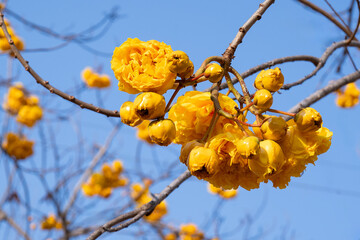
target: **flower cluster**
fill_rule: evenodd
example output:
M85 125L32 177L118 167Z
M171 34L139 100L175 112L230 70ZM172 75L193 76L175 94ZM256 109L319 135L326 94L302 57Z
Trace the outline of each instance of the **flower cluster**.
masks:
M189 223L190 224L181 225L180 228L179 235L181 240L201 240L205 238L203 233L199 230L195 224Z
M359 103L360 90L359 89L356 85L355 83L350 83L346 85L344 90L339 89L337 92L337 96L336 101L337 106L341 107L342 108L349 108L353 107Z
M34 142L28 140L24 137L18 135L14 133L11 132L6 134L5 138L2 144L2 147L9 156L13 157L18 160L20 160L25 159L33 154L33 146Z
M82 186L83 193L87 196L91 197L95 195L98 195L105 198L109 197L112 193L112 189L124 186L128 183L128 180L120 175L123 171L123 165L121 161L115 160L111 166L107 164L103 164L102 169L100 173L93 173L87 183L84 183Z
M58 220L54 214L49 214L49 216L44 219L43 220L41 223L41 229L46 230L50 230L55 229L59 230L62 229L62 224L60 220Z
M221 197L225 199L230 199L236 197L237 193L237 190L233 189L229 190L225 190L221 188L216 187L209 183L208 186L208 191L213 194L219 195Z
M99 75L101 74L95 72L89 67L88 67L84 69L81 74L82 78L86 85L90 88L104 88L109 87L111 83L110 78L108 75L104 74Z
M36 96L28 94L25 89L21 83L17 83L9 88L8 92L5 96L3 106L2 104L3 109L12 115L17 115L16 121L28 127L33 127L37 121L41 120L43 114L42 109L39 105L39 100Z
M14 43L14 44L19 51L22 51L24 48L24 43L22 39L16 35L8 20L5 20L5 24L10 35ZM0 34L0 51L3 53L10 53L10 55L14 55L13 54L11 50L10 45L8 41L5 36L4 32L1 29Z
M149 186L151 185L151 181L145 179L144 184L144 185L140 183L136 183L132 185L132 190L131 195L132 199L136 202L137 206L139 207L151 201L153 199L152 198L149 192ZM149 222L156 222L160 220L166 213L167 215L167 206L165 201L163 201L158 204L150 215L144 217L145 220Z

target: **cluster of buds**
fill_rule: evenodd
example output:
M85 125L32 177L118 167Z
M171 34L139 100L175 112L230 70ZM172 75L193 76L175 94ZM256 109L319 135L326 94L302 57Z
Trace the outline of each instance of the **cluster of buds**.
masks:
M116 77L119 81L119 89L132 94L140 93L133 102L126 102L121 106L120 115L122 122L130 126L140 126L144 120L152 120L143 124L140 129L148 128L148 134L142 134L142 139L150 138L153 143L164 146L174 143L182 144L180 161L185 164L193 175L210 183L215 187L226 189L236 189L240 186L248 190L258 188L261 182L273 181L273 187L286 188L292 176L297 177L305 170L308 163L314 163L318 155L327 151L331 144L332 133L326 128L322 127L322 119L319 113L311 108L306 108L295 114L272 109L273 95L284 85L284 77L279 68L263 70L256 77L254 85L257 90L253 95L249 94L245 83L238 72L230 66L225 69L225 59L220 57L211 57L205 60L199 69L193 74L195 67L183 51L172 51L170 46L154 41L143 42L137 39L128 39L125 43L115 49L111 64ZM179 97L173 107L171 104L179 90L187 86L194 85L207 80L214 84L210 92L189 91ZM229 88L228 94L224 95L218 92L218 88L224 76ZM234 88L230 76L230 72L240 81L243 96ZM167 104L162 94L171 87L176 89ZM249 112L257 118L254 124L249 124L247 118ZM282 117L268 114L275 113L289 116L293 119L287 121ZM238 103L228 96L232 92ZM168 119L163 118L168 111ZM181 79L175 81L176 76Z
M356 83L350 83L346 85L344 90L339 89L337 92L336 105L342 108L349 108L353 107L359 103L359 101L360 91L356 85Z
M9 21L5 19L5 24L14 44L19 51L22 51L24 48L24 43L22 39L15 34L15 32L11 26ZM12 57L13 55L13 54L11 50L10 45L8 41L5 36L4 32L1 29L0 32L0 49L1 53L9 53ZM1 5L0 7L1 9Z
M139 207L151 201L152 199L151 194L150 196L149 188L151 184L151 180L146 179L145 181L144 179L144 184L138 183L133 184L132 187L131 197L135 202L138 207ZM167 215L167 206L165 201L161 201L154 209L150 214L144 217L145 220L149 222L156 222L160 220L166 213Z
M121 161L115 160L111 166L107 164L103 164L102 169L100 173L93 173L87 183L82 184L82 188L84 195L91 197L95 195L98 195L104 198L108 198L112 193L112 189L127 185L128 180L120 175L123 171L123 166Z
M55 229L59 230L62 229L62 224L60 220L58 220L54 214L49 214L49 216L48 216L42 220L41 225L41 229L46 230L50 230Z
M111 84L110 78L108 75L104 74L100 74L96 72L89 67L87 67L82 71L81 76L86 85L90 88L105 88L110 86Z
M16 119L19 123L24 125L28 127L33 127L37 121L41 120L43 113L42 109L39 105L39 99L34 95L29 95L21 83L17 83L10 87L7 93L4 98L4 102L2 106L8 113L12 115L16 115Z
M22 160L25 159L33 154L33 146L34 142L32 141L27 140L26 137L20 136L14 133L11 132L6 134L5 138L2 144L2 147L8 155L18 160Z

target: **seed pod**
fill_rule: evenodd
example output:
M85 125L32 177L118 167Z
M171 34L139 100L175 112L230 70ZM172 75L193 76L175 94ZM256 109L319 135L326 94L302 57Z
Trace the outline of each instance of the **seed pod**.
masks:
M253 158L258 156L260 148L260 142L258 138L254 136L248 136L250 137L246 137L240 140L237 145L237 149L240 154L243 158L248 159Z
M180 156L179 158L182 163L186 164L188 157L191 151L194 147L199 146L203 147L204 145L205 144L201 143L197 140L192 140L192 141L184 143L182 146Z
M190 61L188 56L185 52L181 51L177 50L179 51L174 51L170 54L168 55L167 60L167 65L169 69L171 72L179 74L184 72L190 67L191 67L192 62Z
M277 66L275 69L262 70L257 76L255 80L254 85L257 89L266 89L270 91L275 92L279 90L283 85L284 81L284 77L281 71Z
M135 110L134 103L132 102L128 101L123 103L120 109L120 116L121 120L123 123L132 127L139 125L142 121L139 115L137 114Z
M157 120L150 123L148 128L150 139L151 137L152 141L159 145L164 146L166 146L170 144L175 139L176 135L176 130L175 125L172 120L168 119L163 119L165 120Z
M164 116L166 104L165 99L162 95L152 92L146 92L137 96L134 101L134 105L136 112L140 117L142 119L155 119Z
M256 90L253 101L255 106L261 111L263 112L268 110L272 105L273 101L273 97L271 93L267 90L265 89L261 89L257 91Z
M265 140L266 139L267 139L275 141L281 140L286 134L287 128L288 127L286 122L283 118L274 116L272 117L263 123L260 129Z
M303 109L295 115L294 120L296 124L298 129L303 132L313 132L317 130L321 127L322 123L322 118L319 112L318 113L315 109L308 107Z
M216 63L210 63L205 70L204 75L210 82L215 83L219 82L222 79L224 72L223 68L218 64Z

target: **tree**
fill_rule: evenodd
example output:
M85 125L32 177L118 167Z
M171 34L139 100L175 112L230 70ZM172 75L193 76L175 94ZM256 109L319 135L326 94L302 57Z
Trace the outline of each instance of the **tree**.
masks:
M48 24L37 14L25 15L26 3L3 2L1 21L1 90L4 94L1 137L2 191L0 214L1 231L5 239L42 239L47 237L63 239L93 239L126 237L156 239L187 236L210 239L217 237L221 239L279 237L289 238L293 235L324 236L324 231L313 229L315 220L327 221L328 216L318 208L351 198L352 212L347 210L346 218L353 218L358 210L354 202L359 195L355 187L359 179L348 173L357 169L354 145L357 130L352 124L357 108L350 111L337 108L331 97L342 107L352 107L358 103L359 91L353 83L360 77L357 65L359 43L357 39L359 0L340 3L321 2L317 5L308 1L278 2L266 0L261 3L234 3L230 5L189 7L185 4L155 3L124 15L104 4L100 9L107 12L99 22L91 23L101 10L73 3L49 10L54 20ZM148 87L142 79L129 85L122 76L126 71L126 46L141 53L132 59L143 57L141 64L132 66L135 71L153 55L153 69L162 69L166 84ZM184 145L157 146L135 140L136 129L123 124L136 125L147 118L161 121L152 124L150 135L161 145L167 145L173 140ZM227 195L217 188L219 197L206 194L207 181L224 188L236 188L240 185L236 200L221 199ZM280 224L264 224L276 220L280 204L293 213L289 226L280 215ZM78 14L80 8L85 22L55 14L58 10ZM335 132L329 152L319 157L319 167L308 166L330 147L331 132ZM269 117L281 114L287 120L295 117L296 124ZM137 22L132 19L149 13L150 8L157 13ZM170 118L176 127L175 137L171 123L163 121L163 113L171 108L164 118ZM317 213L307 223L301 224L309 212ZM350 239L355 225L348 223L346 229ZM273 125L284 129L283 133L269 131ZM267 84L269 74L276 77L276 84ZM330 171L326 161L341 166ZM123 105L124 114L120 120L119 109L126 100L130 103ZM314 193L314 202L301 194ZM344 209L338 206L335 211L338 219ZM340 229L328 237L344 236ZM31 8L33 13L48 8L43 2L41 9ZM149 117L152 103L156 107L155 115ZM122 92L113 86L103 89L119 81ZM166 43L185 52L173 52ZM138 107L146 99L150 100L150 105ZM71 24L72 33L61 29ZM315 112L310 109L300 110L314 104ZM309 121L310 126L302 124L302 118ZM277 187L286 190L273 190L271 182ZM133 21L130 29L123 24ZM256 188L261 181L260 190L246 191ZM147 39L156 39L161 42L148 42ZM123 3L130 10L134 5ZM327 198L339 194L333 201ZM322 126L317 110L322 115ZM308 171L300 178L305 169L305 163ZM281 84L281 74L286 84ZM145 26L152 26L150 33ZM185 224L196 221L197 225ZM224 96L229 88L229 97ZM195 70L193 76L191 60ZM137 113L131 108L137 106Z

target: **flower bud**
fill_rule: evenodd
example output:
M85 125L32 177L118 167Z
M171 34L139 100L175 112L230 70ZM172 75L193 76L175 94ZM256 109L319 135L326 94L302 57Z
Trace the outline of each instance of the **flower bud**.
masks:
M215 151L215 150L208 148L197 146L191 150L191 151L188 158L188 168L192 175L196 176L198 179L202 179L210 177L218 171L220 169L217 169L218 156Z
M135 109L134 104L133 102L128 101L123 103L120 109L120 114L121 120L123 123L128 125L132 127L139 125L142 121L140 118L140 116L136 113Z
M246 137L240 140L237 145L237 149L240 154L243 158L248 159L256 157L259 153L260 147L260 142L258 138L254 136L248 136L250 137Z
M272 105L273 101L273 97L271 93L267 90L265 89L261 89L256 91L254 97L253 101L255 106L261 111L263 112L268 110Z
M263 123L260 129L265 140L266 139L267 139L275 141L281 140L286 134L287 128L288 127L286 122L283 118L274 116L272 117Z
M166 104L165 99L162 95L152 92L146 92L137 96L134 101L134 105L136 112L140 117L142 119L155 119L164 116Z
M321 127L322 123L322 118L320 114L315 109L308 107L303 109L295 115L294 120L296 124L298 129L303 132L312 132L317 130Z
M184 72L176 74L181 78L184 79L190 78L193 75L194 71L194 66L191 60L189 60L190 63L186 70Z
M151 137L152 141L159 145L164 146L166 146L170 144L175 139L176 135L176 130L175 125L172 120L168 119L163 119L165 120L157 120L150 123L148 128L150 139Z
M210 82L215 83L219 82L222 79L224 72L223 68L218 64L216 63L210 63L205 70L204 75Z
M192 140L192 141L184 143L182 146L180 156L179 158L182 163L186 164L188 157L191 151L194 147L199 146L203 147L204 145L205 144L201 143L197 140Z
M168 55L167 60L167 65L170 71L177 74L184 73L192 64L188 56L185 52L181 51L177 50L179 51L174 51Z
M268 175L272 174L281 169L284 164L286 160L281 147L279 144L271 140L265 140L260 142L260 153L257 158L249 159L248 163L249 169L253 172L259 177L261 181Z
M277 67L274 69L262 70L257 76L255 80L254 85L257 89L266 89L270 91L275 92L279 90L283 85L284 81L284 77L279 68Z

